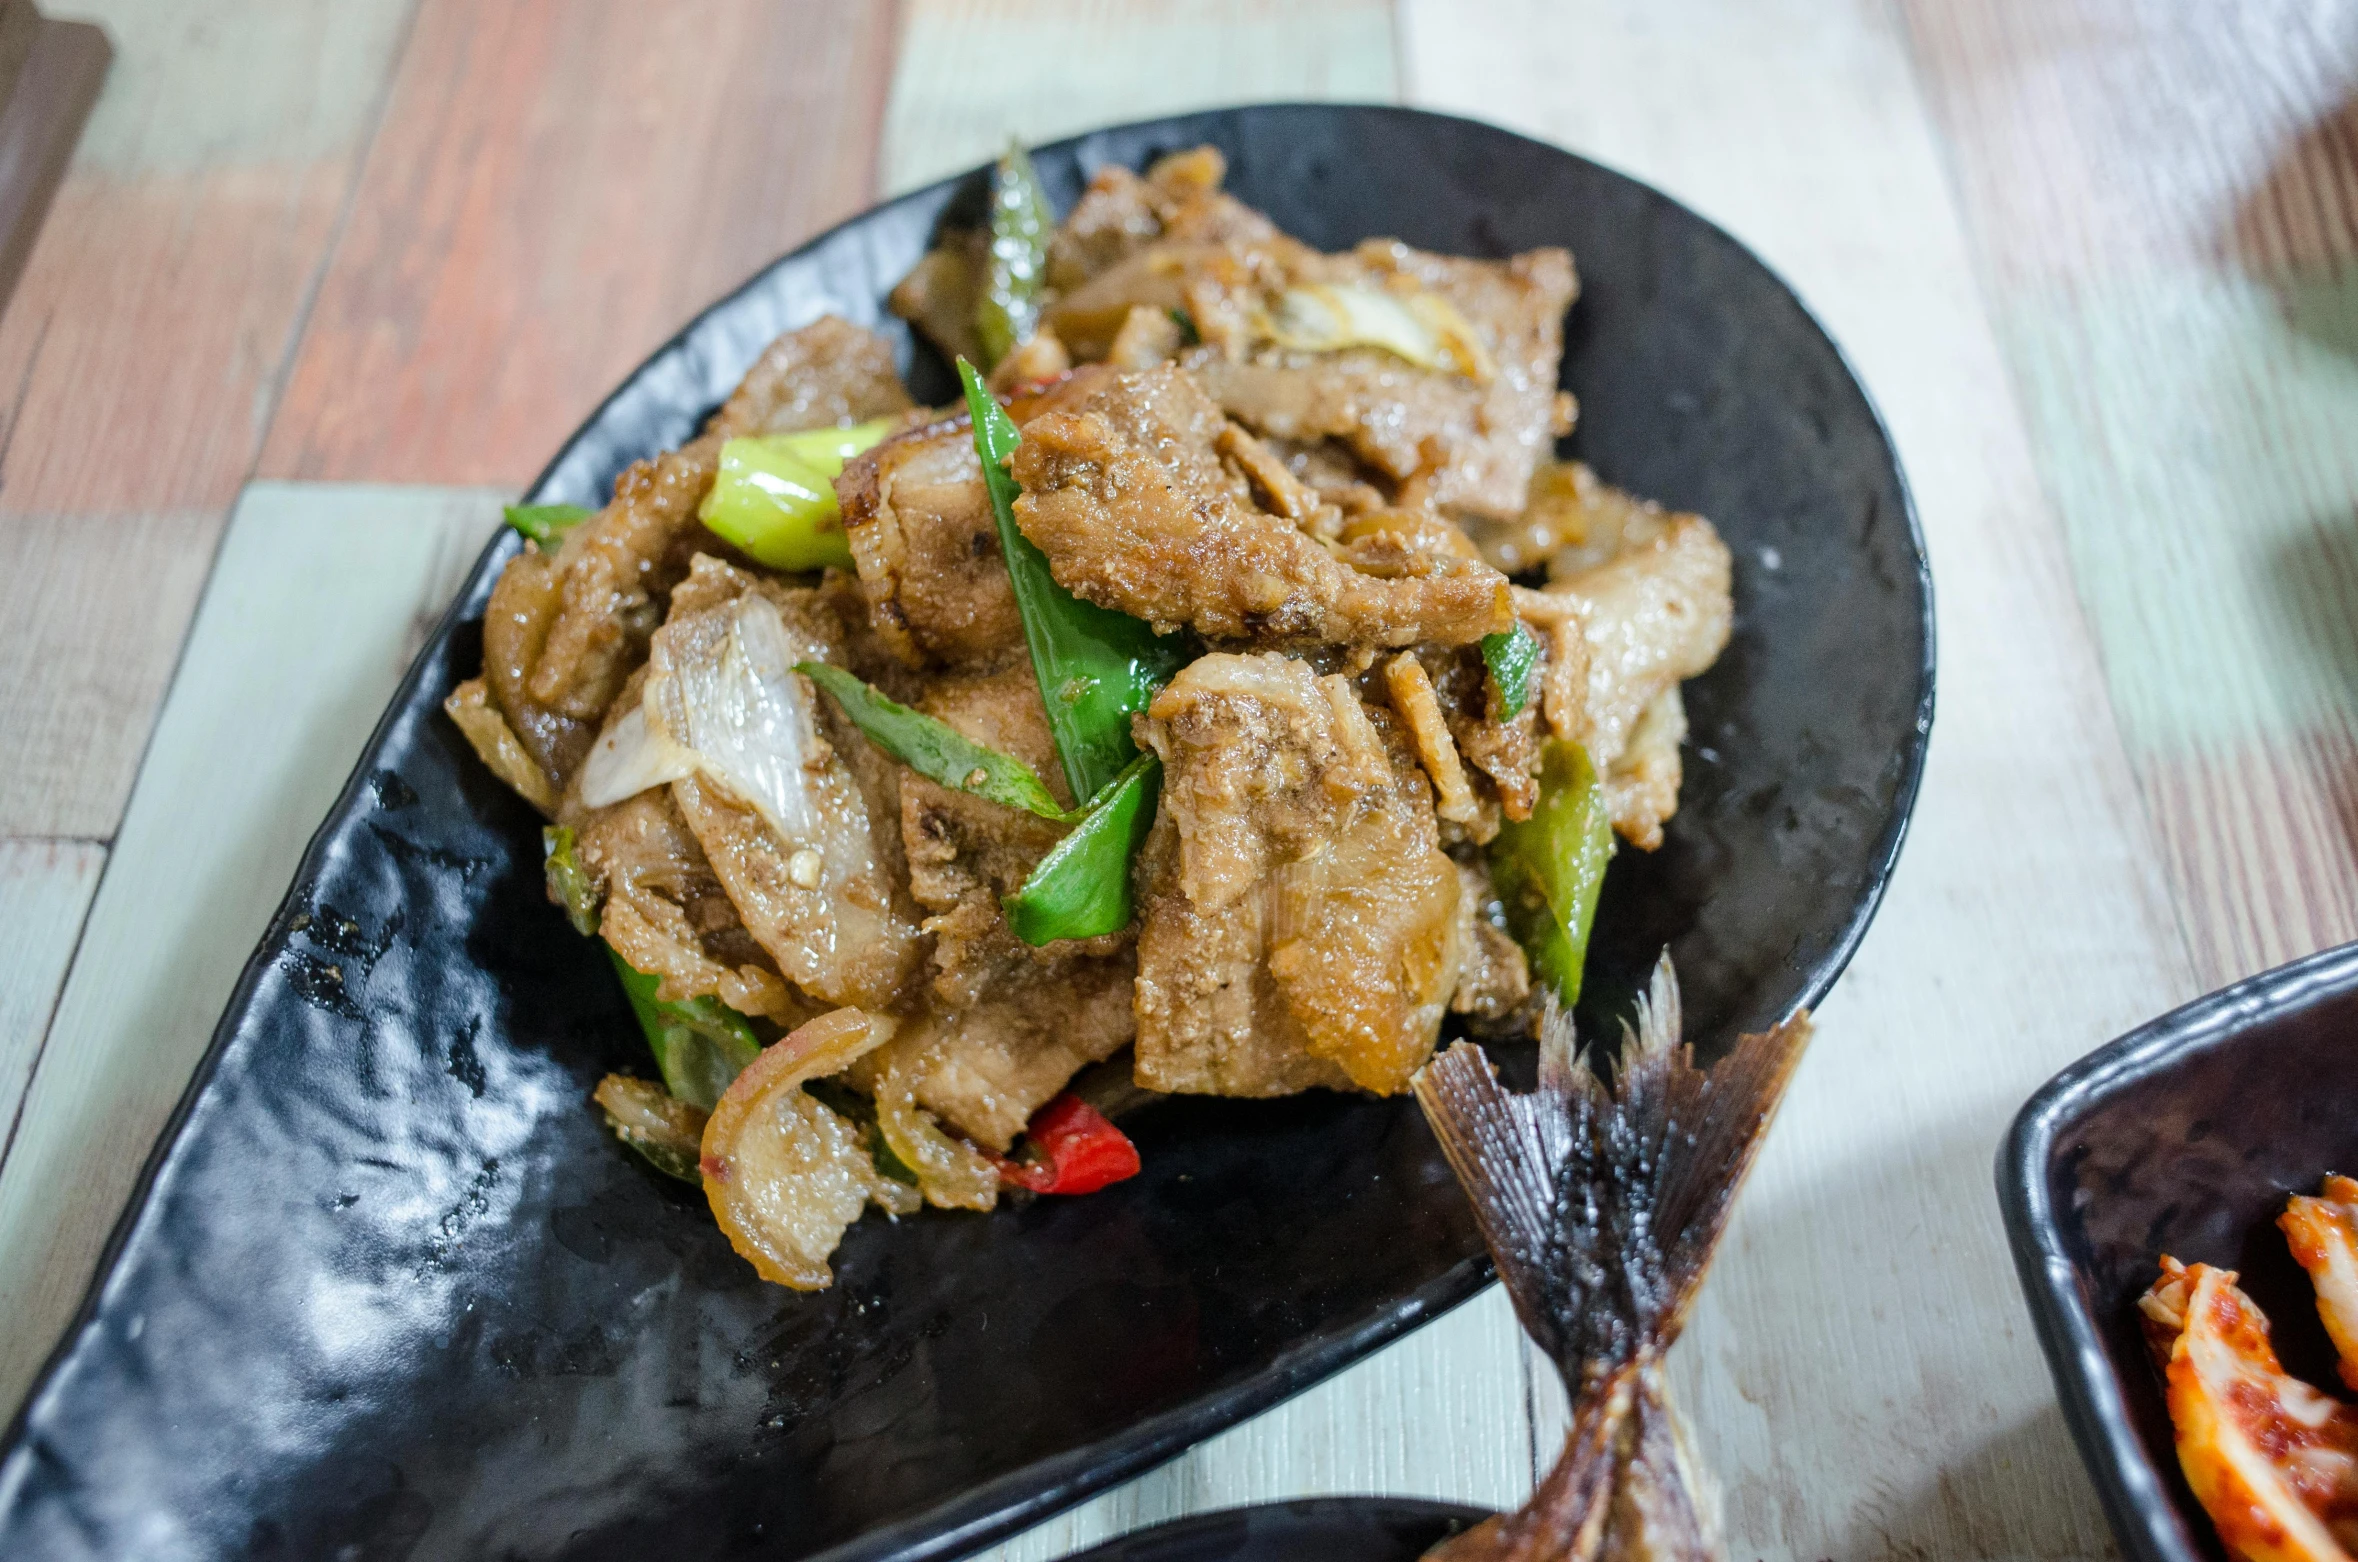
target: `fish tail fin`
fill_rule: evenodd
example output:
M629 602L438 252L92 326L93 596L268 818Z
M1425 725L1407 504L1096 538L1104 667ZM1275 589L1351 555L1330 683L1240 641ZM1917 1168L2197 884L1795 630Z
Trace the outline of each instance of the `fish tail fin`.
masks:
M1685 1041L1676 975L1666 954L1639 1004L1608 1084L1578 1050L1571 1017L1551 1003L1542 1020L1538 1087L1526 1096L1507 1090L1481 1049L1460 1041L1434 1059L1414 1082L1419 1101L1471 1203L1524 1329L1557 1366L1573 1399L1573 1422L1563 1455L1524 1509L1454 1538L1444 1553L1451 1562L1552 1562L1558 1558L1711 1558L1721 1554L1709 1487L1662 1381L1660 1360L1684 1322L1768 1124L1810 1036L1803 1010L1767 1032L1742 1036L1714 1067L1698 1068Z

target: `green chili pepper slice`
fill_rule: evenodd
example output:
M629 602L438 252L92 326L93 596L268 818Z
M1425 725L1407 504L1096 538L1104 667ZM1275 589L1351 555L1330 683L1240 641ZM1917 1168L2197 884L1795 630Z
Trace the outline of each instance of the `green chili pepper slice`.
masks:
M974 312L977 335L991 365L996 364L1037 330L1049 243L1055 220L1032 163L1021 144L1011 144L992 171L989 240L984 279Z
M1075 798L1092 798L1136 759L1129 721L1182 664L1181 637L1158 637L1143 621L1080 599L1055 582L1044 554L1018 529L1011 508L1019 491L1005 464L1020 442L1020 434L969 363L959 363L984 476L1004 554L1059 757Z
M828 664L805 661L795 668L828 693L853 723L879 747L906 766L938 784L1058 821L1071 817L1032 769L1016 758L970 740L944 722L890 699L848 671Z
M1580 745L1552 738L1543 745L1539 800L1528 820L1504 822L1489 848L1492 876L1512 931L1532 962L1535 975L1555 988L1566 1006L1578 1000L1588 939L1606 869L1615 845L1604 790Z
M738 1074L760 1054L761 1045L747 1019L708 995L684 1002L669 1002L658 999L659 977L636 970L609 946L607 951L649 1043L668 1093L709 1113Z
M1133 919L1130 863L1152 823L1161 781L1161 762L1151 753L1139 755L1087 808L1080 822L1037 864L1019 891L1002 902L1010 927L1023 941L1037 946L1063 939L1090 937L1117 931Z
M846 461L881 441L896 425L896 419L880 419L848 428L828 428L732 439L723 444L716 478L697 511L704 525L762 564L782 570L801 571L830 566L848 570L854 566L833 483Z
M596 879L578 862L575 833L570 827L544 826L544 874L551 897L563 906L574 929L587 937L599 931L602 894Z
M521 534L546 548L561 543L565 535L595 512L584 506L569 504L508 505L502 510L506 523Z
M1537 637L1524 624L1517 622L1510 630L1484 637L1479 644L1497 702L1496 720L1510 721L1519 716L1528 703L1532 676L1537 664L1540 646Z

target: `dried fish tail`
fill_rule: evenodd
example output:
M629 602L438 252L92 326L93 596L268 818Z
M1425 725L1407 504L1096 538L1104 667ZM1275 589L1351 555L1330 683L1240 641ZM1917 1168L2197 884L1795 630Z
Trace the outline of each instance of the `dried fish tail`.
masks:
M1809 1036L1808 1016L1800 1011L1772 1031L1743 1037L1717 1066L1700 1070L1683 1042L1676 976L1666 955L1625 1037L1610 1086L1578 1052L1571 1016L1551 1007L1542 1024L1538 1088L1524 1096L1504 1089L1485 1053L1463 1041L1436 1058L1414 1081L1419 1100L1468 1196L1520 1321L1564 1377L1574 1408L1565 1451L1526 1507L1483 1524L1435 1549L1446 1562L1555 1562L1559 1559L1716 1558L1721 1554L1712 1498L1662 1377L1662 1357L1680 1332L1759 1143Z

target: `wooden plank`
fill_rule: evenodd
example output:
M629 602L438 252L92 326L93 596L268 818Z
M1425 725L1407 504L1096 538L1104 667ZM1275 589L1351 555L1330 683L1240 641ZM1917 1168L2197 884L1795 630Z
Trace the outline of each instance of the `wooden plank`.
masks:
M2347 776L2358 738L2358 352L2358 40L2348 8L2262 0L2223 12L2099 0L1989 0L1969 6L1904 3L1929 101L1944 129L1996 324L2097 637L2130 755L2156 819L2205 985L2216 985L2358 934L2358 846Z
M0 1407L13 1409L80 1298L133 1179L198 1060L240 970L393 689L497 520L500 495L477 491L257 483L240 500L129 806L0 1174L0 1389Z
M891 6L737 0L654 6L618 0L560 5L524 0L424 0L352 214L261 462L265 476L521 485L622 375L699 309L807 236L870 202L893 21Z
M0 835L110 838L229 506L254 459L284 365L326 254L399 38L408 0L357 0L327 13L258 0L110 0L94 9L122 51L0 326L0 620L0 726L11 760L0 772Z
M0 1164L16 1129L19 1110L106 859L106 848L93 841L0 840L0 947L9 950L9 959L0 966Z
M1398 95L1390 0L1302 0L1280 7L1249 0L1098 0L1086 5L1042 6L1034 0L905 0L901 51L885 123L882 162L885 190L904 191L997 156L1012 136L1034 144L1106 125L1219 106L1271 100L1393 101Z
M2046 506L1896 21L1879 7L1790 0L1409 0L1402 17L1411 100L1508 123L1633 171L1729 227L1797 286L1851 355L1890 424L1922 512L1939 593L1940 709L1916 822L1885 907L1822 1021L1673 1369L1707 1459L1725 1486L1732 1555L2094 1556L2108 1548L2105 1527L2059 1417L2014 1281L1989 1188L1990 1158L2013 1111L2046 1075L2130 1024L2192 994L2195 983L2054 522Z
M0 768L0 834L67 833L98 839L113 835L212 558L219 522L211 516L121 517L104 522L51 515L0 517L0 704L0 730L9 745L9 762Z
M9 0L0 19L0 137L0 308L13 290L112 57L104 32L90 24L44 19L29 0Z
M9 410L0 443L0 515L53 514L94 517L225 512L253 462L275 389L323 263L399 42L408 0L360 0L325 11L257 0L115 0L92 8L121 51L0 329L0 394Z

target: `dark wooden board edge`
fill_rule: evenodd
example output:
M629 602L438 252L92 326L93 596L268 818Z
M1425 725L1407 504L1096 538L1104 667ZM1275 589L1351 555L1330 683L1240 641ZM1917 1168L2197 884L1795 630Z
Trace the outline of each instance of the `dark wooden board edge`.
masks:
M40 229L112 61L113 47L104 31L93 23L44 18L30 0L0 0L0 113L0 309L4 309L27 262Z

